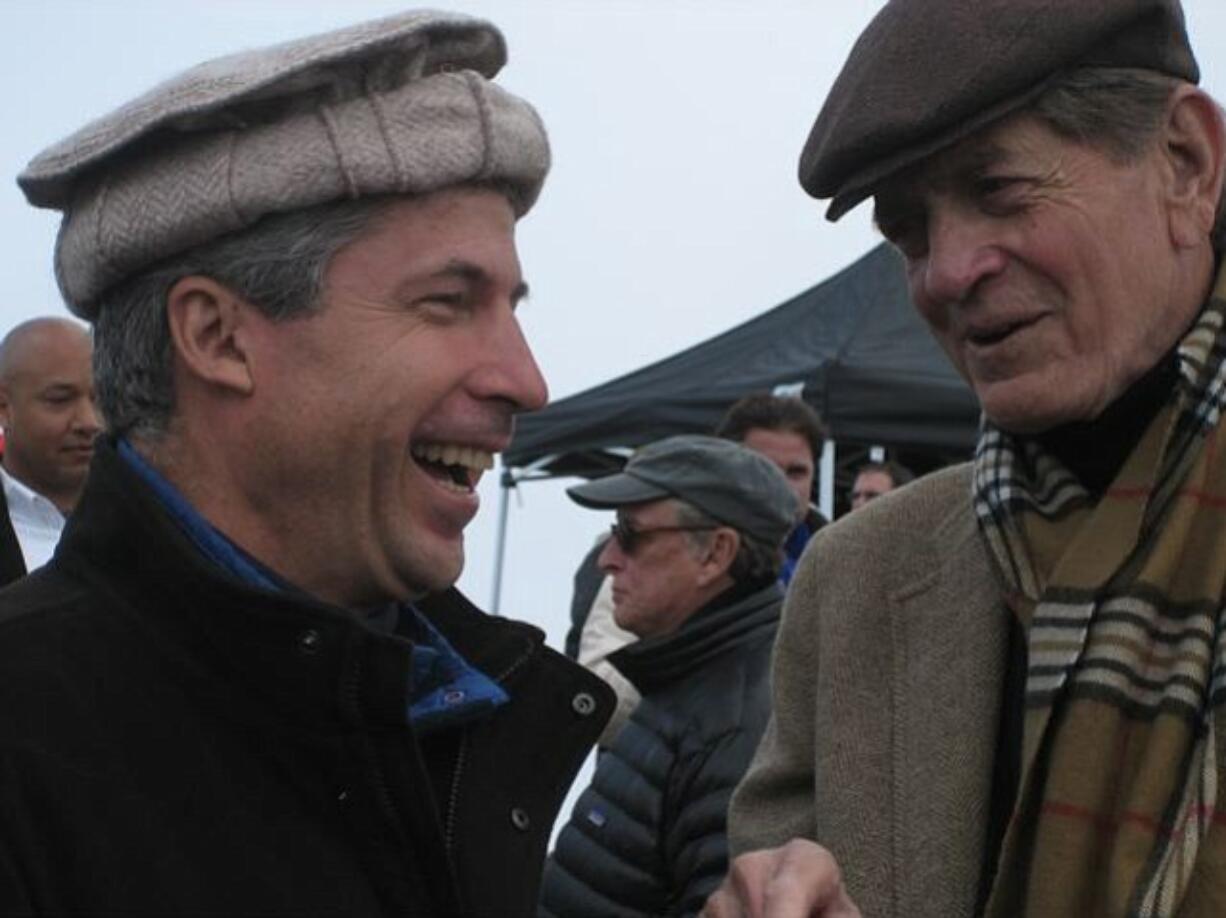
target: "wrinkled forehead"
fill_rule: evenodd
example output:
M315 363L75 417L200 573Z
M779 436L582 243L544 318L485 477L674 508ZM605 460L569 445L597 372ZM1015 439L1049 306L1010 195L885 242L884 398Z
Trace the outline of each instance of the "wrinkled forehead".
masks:
M1007 147L986 136L982 138L972 138L948 150L936 154L885 179L873 191L872 198L874 222L880 227L886 226L897 212L906 212L914 209L930 194L948 191L969 179L983 175L1008 163L1011 154Z
M1051 172L1060 161L1066 148L1077 143L1055 133L1033 114L1022 112L983 128L969 137L889 175L872 189L872 198L875 221L880 228L896 210L910 210L929 194L954 192L997 173L1018 169L1037 175Z

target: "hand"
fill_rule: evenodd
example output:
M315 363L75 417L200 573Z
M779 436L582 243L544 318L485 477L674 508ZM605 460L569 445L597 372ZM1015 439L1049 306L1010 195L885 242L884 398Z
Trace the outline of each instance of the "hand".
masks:
M861 913L848 896L843 884L839 866L830 852L813 842L802 839L794 839L781 847L748 852L735 859L725 880L706 902L699 918L860 918Z

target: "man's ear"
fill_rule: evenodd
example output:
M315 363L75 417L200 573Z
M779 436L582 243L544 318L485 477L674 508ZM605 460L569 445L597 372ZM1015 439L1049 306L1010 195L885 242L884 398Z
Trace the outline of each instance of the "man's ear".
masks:
M11 404L9 388L8 384L0 382L0 427L6 430L10 427L11 411Z
M1168 105L1163 134L1163 145L1171 171L1168 198L1169 231L1173 242L1180 248L1193 248L1204 244L1213 229L1221 197L1224 177L1223 160L1226 153L1222 115L1217 105L1207 94L1190 84L1181 84L1175 90Z
M740 534L734 529L727 527L719 527L714 530L707 544L699 575L700 585L705 586L715 581L728 572L740 548Z
M167 297L167 318L175 352L186 371L206 385L220 387L242 396L254 392L254 377L248 345L247 323L252 319L252 307L225 286L208 277L193 275L179 279L172 287Z

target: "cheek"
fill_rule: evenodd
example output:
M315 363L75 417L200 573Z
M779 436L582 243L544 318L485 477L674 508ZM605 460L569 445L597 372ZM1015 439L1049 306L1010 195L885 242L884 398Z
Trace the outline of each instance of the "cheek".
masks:
M51 440L63 434L70 426L71 412L45 408L38 408L28 413L24 419L23 427L27 433L33 437L45 440Z
M1141 315L1131 314L1121 310L1113 312L1103 310L1094 323L1085 323L1074 331L1076 338L1075 345L1085 362L1102 364L1107 372L1136 375L1147 369L1175 342L1182 330L1169 320L1159 310L1147 311Z
M924 320L929 332L957 370L965 377L966 373L966 362L948 322L941 316L935 314L940 311L933 310L934 318L930 320L925 313L921 312L921 316Z

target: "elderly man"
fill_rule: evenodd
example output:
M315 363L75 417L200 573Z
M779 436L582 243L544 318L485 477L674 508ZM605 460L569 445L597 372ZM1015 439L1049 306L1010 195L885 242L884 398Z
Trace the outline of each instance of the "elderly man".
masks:
M723 439L685 434L660 441L640 450L621 473L569 489L570 496L584 507L617 510L617 521L599 559L611 579L616 623L639 638L608 658L644 697L597 766L591 787L582 794L545 873L541 915L564 916L694 914L719 882L728 864L723 822L728 800L752 756L769 713L768 663L783 594L776 580L782 542L793 525L795 500L785 478L770 461L755 452Z
M768 458L784 475L796 499L794 525L784 544L784 555L779 571L780 586L787 588L797 562L813 533L827 522L810 500L816 467L826 434L818 414L801 399L760 393L743 397L732 405L716 427L715 436L739 442ZM586 555L576 572L571 614L572 624L566 639L567 653L602 676L617 693L618 704L600 739L601 748L609 746L641 698L635 686L607 661L610 655L635 637L616 625L613 616L611 578L601 573L598 562L604 543L600 542Z
M600 680L546 648L537 628L484 616L450 588L463 563L463 529L477 510L476 481L510 437L514 412L543 404L547 393L513 311L526 290L514 245L514 226L535 200L549 163L546 137L534 109L490 82L506 58L501 33L482 21L437 13L412 13L209 63L168 82L37 157L19 180L31 202L65 210L56 253L57 278L74 312L95 322L97 393L110 428L53 562L6 592L0 603L0 906L4 915L513 915L534 909L548 833L564 792L613 704Z
M6 584L47 563L56 547L67 516L81 495L100 425L95 407L90 361L92 345L87 331L78 322L46 316L18 324L0 342L0 424L4 431L4 449L0 470L0 585Z
M740 858L707 914L800 915L866 915L1220 915L1226 898L1226 852L1223 657L1226 647L1226 469L1217 440L1226 385L1217 221L1226 153L1219 109L1195 84L1198 75L1177 0L891 0L860 37L818 118L801 158L801 181L814 196L832 198L831 218L872 197L877 224L904 256L914 304L980 400L986 422L975 460L878 500L817 536L792 586L778 642L773 719L750 773L734 799L731 827Z

